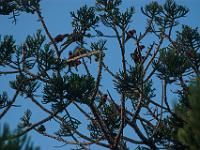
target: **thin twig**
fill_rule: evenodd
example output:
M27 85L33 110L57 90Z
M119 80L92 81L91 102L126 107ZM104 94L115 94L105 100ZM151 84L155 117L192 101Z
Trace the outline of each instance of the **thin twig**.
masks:
M82 134L76 130L73 132L78 135L80 137L86 140L92 142L90 143L94 143L101 146L106 147L108 148L109 146L108 145L103 143L97 142L94 140ZM50 111L44 107L32 97L29 98L32 100L33 104L34 103L41 109L49 114L53 114L54 113ZM56 118L62 122L63 118L58 115L55 115L55 119ZM70 131L72 129L68 126L66 126L69 128Z
M0 115L0 119L6 114L11 107L11 105L12 107L19 93L19 91L16 91L12 99L9 103L9 104L3 111Z
M158 45L152 57L144 70L144 75L147 71L147 70L152 63L160 49L161 46L163 42L164 37L162 36Z
M104 68L113 78L118 80L119 79L118 76L113 73L108 67L109 66L106 66L103 62L102 64Z
M4 74L3 75L11 74L15 74L20 72L18 71L2 71L1 70L0 75Z
M51 35L45 23L40 11L38 10L36 10L36 12L41 23L47 35L52 43L53 43L57 57L58 59L60 56L59 51L57 46L55 42L54 41L54 40Z
M45 118L34 124L32 124L27 128L25 130L21 131L18 133L14 135L12 135L5 139L2 140L5 141L9 139L9 140L17 138L22 136L33 129L42 124L48 121L54 117L56 116L54 115L56 115L61 111L59 110L55 111L57 112L51 113L53 114Z
M120 46L122 58L122 63L124 75L124 79L126 80L126 75L127 77L126 73L127 69L126 71L126 66L125 51L125 31L122 31L122 35L121 40L119 34L117 30L116 26L114 26L113 29L114 30L116 35L117 35L117 39ZM122 93L121 98L121 105L122 109L121 110L121 121L120 125L119 130L115 139L114 148L116 148L119 142L121 135L123 136L124 122L125 122L124 119L125 121L124 117L125 103L125 97L124 93Z

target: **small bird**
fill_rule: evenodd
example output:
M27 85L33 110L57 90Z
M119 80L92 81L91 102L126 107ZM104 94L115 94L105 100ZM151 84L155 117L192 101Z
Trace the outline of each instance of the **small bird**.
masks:
M79 47L79 46L75 48L73 52L73 56L75 57L80 55L85 54L90 51L82 47ZM91 62L91 56L86 57L90 60L90 64Z
M73 52L74 57L78 56L82 54L87 53L87 50L81 47L76 47Z
M74 67L75 67L76 71L77 69L77 68L81 63L82 62L78 59L76 59L76 60L68 62L69 68L68 67L68 72L71 72L71 68ZM68 60L74 58L75 57L72 52L73 51L69 51L68 58Z
M140 48L141 49L145 48L144 47L140 47L139 49L139 47L135 49L134 53L131 54L132 59L134 60L135 64L138 64L142 62L144 58L144 56L142 56Z
M99 104L97 108L99 108L105 104L107 99L108 99L108 95L106 94L104 94L101 98Z
M143 45L139 45L138 48L139 51L141 51L146 47Z
M40 125L38 128L38 130L40 133L44 133L46 130L45 126L44 125Z
M125 41L125 42L129 40L132 36L133 38L133 36L136 32L136 30L135 29L131 29L133 30L129 30L127 33L127 35Z
M70 35L68 34L61 34L57 35L54 39L53 37L53 42L51 42L48 44L53 44L54 41L54 43L58 43L64 41L62 40Z
M62 44L61 45L61 46L65 46L66 47L73 43L74 42L83 42L83 35L85 34L78 32L74 31L74 32L70 34L67 36L67 40Z

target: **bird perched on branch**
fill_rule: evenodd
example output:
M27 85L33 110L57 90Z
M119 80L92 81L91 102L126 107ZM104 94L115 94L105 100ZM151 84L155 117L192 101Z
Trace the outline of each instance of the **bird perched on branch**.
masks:
M134 53L131 54L132 59L134 60L135 64L141 63L144 58L144 56L142 56L141 51L146 47L143 45L138 45L134 52Z
M41 133L43 133L47 130L46 129L44 125L40 125L40 127L38 127L38 131Z
M68 34L61 34L57 35L54 39L53 37L53 42L51 42L48 44L53 44L54 41L54 43L58 43L64 41L62 40L70 35Z
M133 38L133 36L136 32L136 30L135 29L131 29L133 30L129 30L127 33L127 35L125 41L125 42L129 40L132 36Z
M85 54L90 51L82 47L79 47L79 46L75 48L73 52L73 56L75 57L80 55ZM90 56L87 57L90 61L91 64L91 57Z
M76 71L77 69L77 68L81 63L82 62L78 59L71 61L67 63L69 67L67 72L71 72L71 68L74 67L75 67ZM73 51L69 51L68 58L68 60L73 59L75 57L72 52Z
M138 45L138 48L137 46L138 51L142 51L145 47L144 45Z
M73 52L74 57L79 56L79 55L87 53L87 50L81 47L76 47Z
M107 94L103 94L105 95L101 96L99 104L97 108L99 108L105 104L107 99L108 99L108 95Z
M70 45L71 43L76 42L82 42L83 40L83 33L75 31L74 32L70 34L67 36L67 40L63 43L62 44L61 46L66 47Z

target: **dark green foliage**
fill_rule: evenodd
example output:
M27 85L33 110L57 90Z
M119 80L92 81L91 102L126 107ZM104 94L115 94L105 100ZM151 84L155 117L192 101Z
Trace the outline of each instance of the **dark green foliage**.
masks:
M5 15L10 15L8 14L12 13L16 11L17 12L21 12L32 13L32 14L37 10L39 9L39 4L40 0L1 0L0 3L0 14Z
M152 81L148 81L144 83L143 82L143 69L141 66L138 66L134 67L130 67L125 77L123 72L121 72L118 76L118 80L115 81L115 85L118 92L120 93L124 93L126 97L131 99L132 101L133 99L134 106L137 105L139 97L140 97L140 92L143 91L143 98L146 99L151 98L155 96L154 91L155 89L152 88ZM143 101L143 104L148 104L148 101Z
M28 35L25 41L25 42L22 47L20 47L21 52L22 56L22 61L25 61L23 62L26 67L26 69L31 69L35 66L36 62L39 64L43 61L38 59L43 56L42 55L41 53L44 51L42 45L43 47L43 44L45 40L45 36L41 34L41 30L39 30L32 36Z
M39 6L40 0L1 0L0 3L0 14L3 15L10 15L12 12L12 16L11 19L13 19L13 21L16 25L16 17L20 15L20 12L24 12L34 14L36 10L39 10Z
M55 108L65 108L67 104L68 105L73 101L79 102L81 103L88 104L90 103L89 99L92 95L94 90L95 85L94 78L91 76L86 76L88 75L82 76L80 76L76 74L72 74L71 76L67 76L61 77L62 76L57 76L54 74L49 83L48 82L44 88L44 96L43 103L52 103L52 107Z
M114 9L119 8L120 4L121 6L122 1L120 0L96 0L96 6L98 11L110 11Z
M32 13L33 14L37 9L38 11L39 7L40 0L15 0L15 2L17 6L17 10L22 11L20 12Z
M107 127L109 131L111 136L114 137L117 135L119 127L120 127L120 117L116 112L116 110L114 106L112 105L105 105L105 107L101 110L103 121L104 119L105 124ZM93 119L88 126L88 130L90 131L90 136L95 139L97 139L101 137L102 135L103 137L103 131L102 133L101 129L98 124L97 120Z
M198 28L196 28L194 29L189 26L185 25L182 26L182 31L180 32L177 31L177 36L176 41L179 47L185 51L187 51L189 49L193 49L197 51L200 47L200 34L198 32Z
M98 16L96 16L94 7L89 7L85 5L86 6L81 7L77 12L71 12L71 14L73 21L72 20L73 33L68 36L67 41L61 46L65 45L69 45L74 42L80 42L78 43L83 44L84 42L84 37L91 37L91 33L86 33L92 29L95 29L98 25L96 24L100 21L99 20Z
M58 131L54 134L57 134L59 136L69 136L73 135L73 133L77 128L78 130L78 126L82 123L80 121L73 117L69 115L69 114L66 110L66 114L62 119L62 124L61 122L60 127L59 131Z
M37 81L33 80L33 79L26 76L22 74L23 75L18 75L16 76L16 80L12 81L10 81L10 84L11 88L18 90L21 94L22 95L26 94L25 95L25 96L30 97L34 95L39 87L39 85Z
M100 19L96 16L94 7L89 7L89 9L86 5L82 7L75 13L76 12L71 12L71 15L73 19L72 24L72 25L76 31L83 31L85 32L91 28L95 28L96 27L99 20Z
M49 71L47 70L56 69L57 67L57 71L59 67L60 68L62 67L55 64L57 64L56 62L55 53L52 49L51 50L49 45L45 45L44 48L44 50L42 50L39 52L38 53L38 60L37 58L38 65L38 69L42 72Z
M167 0L165 4L163 6L158 4L157 2L152 2L148 5L147 5L143 8L142 6L141 10L143 14L152 19L155 24L159 26L158 30L153 27L153 25L151 30L153 30L155 34L157 32L162 32L166 30L168 28L170 28L174 26L178 25L178 23L177 19L184 17L185 17L189 10L183 6L179 5L176 4L174 0Z
M117 92L123 93L127 93L128 95L129 91L137 90L142 83L143 75L143 68L138 66L135 67L130 67L128 71L126 76L125 77L124 72L120 72L119 76L118 74L119 80L120 81L115 81L117 90L119 91Z
M124 31L129 23L131 22L131 18L134 13L134 7L132 7L124 12L120 12L119 5L121 4L121 0L114 0L116 1L108 0L97 0L96 3L96 7L98 12L100 12L100 14L101 20L104 25L108 27L115 27L117 25L120 29Z
M103 119L105 120L106 126L107 126L109 130L111 135L114 137L117 135L119 127L120 127L120 118L119 114L116 113L116 108L112 105L107 105L103 108L102 115Z
M158 4L159 3L155 1L153 2L152 2L144 7L144 9L142 6L141 10L143 14L144 14L150 18L152 18L161 13L163 10L162 6Z
M58 76L54 74L53 75L50 80L49 83L46 84L43 91L44 92L43 101L44 104L48 103L52 103L52 107L55 109L63 109L61 108L66 106L64 105L68 102L63 100L66 98L67 98L67 93L66 89L67 83L67 78L65 75L64 77Z
M170 123L170 119L168 118L163 119L162 121L158 122L158 123L155 127L149 126L146 127L149 137L158 145L166 145L166 146L171 142L170 139L171 136L173 131L172 125Z
M194 68L196 71L199 70L200 62L200 54L199 50L200 46L200 35L197 28L194 29L186 25L184 25L182 26L182 30L181 32L177 32L177 36L175 44L175 47L181 51L182 53L187 59L192 68Z
M0 3L0 14L4 15L8 15L14 11L15 11L17 7L13 0L1 0Z
M183 108L181 108L185 110L184 114L186 115L184 117L182 114L182 117L186 122L183 127L178 130L178 137L181 142L189 147L189 149L193 150L197 150L200 149L200 142L199 144L200 138L200 121L199 123L200 117L200 103L199 98L200 100L200 93L199 95L200 89L200 84L198 79L197 82L192 84L191 89L191 93L189 97L189 102L191 106L191 109L188 110ZM179 111L178 113L180 113Z
M15 41L12 36L7 36L9 35L5 36L4 37L3 41L0 41L0 65L3 66L4 66L10 63L12 59L12 54L15 52L16 48Z
M33 52L37 53L36 52L41 50L41 47L45 40L46 39L44 35L42 35L41 30L39 30L32 36L29 35L29 37L28 35L25 41L25 45L27 46L27 51L30 52L26 55L30 56L32 52Z
M103 136L103 134L100 127L99 126L98 122L94 119L93 119L88 126L88 128L87 128L90 132L90 136L95 139L97 139L102 136Z
M6 124L4 124L3 129L0 133L0 149L3 150L40 150L40 148L38 147L34 147L32 141L31 143L30 138L25 135L25 136L18 138L17 138L13 140L3 141L3 139L5 139L12 134L11 133L11 132L8 125Z
M175 19L183 17L187 14L189 10L183 6L176 4L174 0L167 0L163 7L164 9L164 13L169 20L169 22L174 20Z
M71 76L67 78L68 82L66 86L66 89L68 93L67 96L69 100L74 100L78 102L86 104L90 104L90 98L92 95L94 91L95 86L95 82L93 77L88 75L80 76L76 74L72 74Z
M158 60L153 63L154 65L153 67L159 72L158 74L159 78L166 80L169 83L173 82L175 77L176 78L177 78L181 76L188 71L189 67L189 63L187 60L187 58L182 55L181 56L181 52L173 47L169 47L160 50L160 55L158 59Z
M182 26L182 32L177 32L177 37L175 42L171 45L168 47L160 50L160 55L157 61L155 61L154 60L153 67L159 72L158 75L161 79L165 79L168 83L172 83L175 79L180 77L183 76L189 72L192 68L198 73L198 71L200 63L200 55L199 51L200 45L200 36L197 30L198 29L193 29L188 26Z
M162 125L167 126L170 128L166 127L161 132L164 133L169 136L163 136L167 142L171 141L170 147L169 148L173 150L174 149L181 149L185 150L189 149L194 150L198 150L200 145L199 144L200 131L199 124L199 109L199 90L200 88L198 79L189 87L190 93L188 99L183 100L181 96L178 104L175 105L174 111L176 114L176 116L171 116L166 118L165 120L166 122ZM188 101L190 105L185 104L185 100L187 100ZM169 134L165 133L166 128L169 132L170 130Z
M17 16L24 12L38 15L40 21L51 41L47 41L40 29L33 35L28 35L22 44L16 45L12 36L5 36L0 43L0 65L3 69L0 71L0 75L16 74L16 79L10 81L10 85L16 93L17 97L18 93L30 100L50 115L46 118L35 123L31 123L31 111L27 110L21 118L19 126L24 132L17 132L23 134L28 129L32 130L32 128L45 136L51 137L59 141L71 143L75 141L77 146L83 147L87 147L91 144L98 144L107 148L119 150L124 149L128 149L126 143L137 145L137 149L143 150L152 149L167 149L171 150L180 149L199 149L199 108L197 100L199 96L197 91L189 89L186 81L195 75L199 78L200 52L199 54L200 42L200 35L197 28L194 29L185 25L182 26L182 31L176 33L176 38L171 36L175 34L173 28L179 24L178 19L186 16L188 12L187 8L177 4L172 0L166 0L166 4L162 5L155 1L141 8L142 12L147 20L147 25L144 32L140 32L136 29L135 24L131 24L134 13L134 6L127 9L121 7L122 0L96 0L96 7L89 7L85 5L76 11L71 12L73 30L69 33L59 33L53 40L50 35L51 31L46 26L42 16L42 12L39 6L40 0L0 0L0 14L5 15L11 15L15 22ZM106 43L111 38L117 41L119 47L115 46L116 52L121 54L122 69L116 73L100 58L105 56L104 50L107 50ZM117 95L109 92L112 87L102 86L100 80L104 72L104 68L114 79L114 84ZM92 64L92 60L93 54L98 64L98 74L96 82L94 78L87 61L84 61L85 57L89 58ZM4 111L0 115L2 118L7 110L3 108L11 105L5 92L0 95L0 109ZM175 110L171 109L171 103L168 99L168 93L176 94L181 98L177 106L176 104ZM82 127L88 127L88 133L78 131L81 122L79 120L79 113L82 113L81 117L88 119L89 125ZM53 118L60 127L53 129L54 136L47 132L48 122ZM82 75L78 70L76 75L71 70L72 67L76 67L80 64L84 66L88 75ZM100 31L99 25L106 25L102 28L108 28L115 32L111 34ZM159 93L155 93L153 86L157 86L157 80L162 81L162 88L156 87ZM71 114L71 108L79 109L78 114ZM152 37L149 42L143 41L150 33ZM129 55L126 54L130 52L129 45L136 49ZM131 59L135 62L128 66L127 59ZM176 84L178 91L169 91ZM7 136L3 141L0 137L0 146L2 141L10 142ZM130 129L134 136L125 135ZM42 93L38 90L41 85L43 89ZM103 37L103 40L99 39L96 42L97 37ZM92 43L86 38L93 38ZM71 51L66 55L69 46ZM70 69L66 72L68 65ZM90 134L90 139L86 135ZM97 101L99 96L100 102ZM16 106L13 102L12 106ZM156 76L157 72L158 80Z
M0 94L0 109L1 109L7 106L8 104L8 97L7 92L2 92L4 93Z
M21 121L18 126L19 128L23 128L27 127L31 125L30 122L30 120L32 113L28 108L24 113L24 116L20 118Z
M104 40L100 40L100 41L93 43L91 43L91 50L95 50L93 51L97 50L101 50L102 51L107 50L106 46L105 48L106 41ZM95 61L99 61L100 56L101 55L97 54L95 56ZM103 53L102 56L105 57L105 53L103 52L101 53Z

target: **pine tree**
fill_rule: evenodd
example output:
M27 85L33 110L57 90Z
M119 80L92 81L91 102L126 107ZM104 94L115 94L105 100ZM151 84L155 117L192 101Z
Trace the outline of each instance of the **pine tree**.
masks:
M6 91L0 94L0 119L4 117L10 109L17 107L15 99L23 98L32 102L34 107L41 109L48 116L42 119L32 117L32 110L27 110L21 118L18 125L20 130L0 140L2 144L14 139L19 140L18 145L21 141L18 138L33 130L39 134L66 144L76 145L80 149L89 149L90 145L94 145L113 150L141 149L149 149L153 150L162 149L198 149L198 127L198 93L199 87L189 89L188 80L199 78L200 74L199 68L200 64L200 36L198 29L180 23L180 19L188 15L188 9L172 0L167 0L164 4L154 1L141 8L142 15L147 20L146 27L143 32L139 32L132 23L136 20L131 19L136 13L133 6L122 10L122 0L96 0L96 5L92 7L85 5L77 10L70 13L72 18L72 31L68 33L59 33L53 37L46 24L40 4L40 0L0 0L0 14L8 16L16 24L22 13L29 13L37 16L42 28L33 35L28 35L22 43L17 43L12 35L1 36L0 43L0 76L15 75L9 82L10 87L14 92L13 97ZM117 71L113 70L110 65L113 60L106 64L107 54L112 52L121 54L120 60L121 65ZM112 79L114 88L103 85L102 79L105 73L109 74ZM173 109L170 95L179 96L179 104ZM117 46L114 52L112 47L107 44L114 39ZM55 120L55 128L48 130L51 120ZM92 73L90 66L95 66L97 71ZM176 87L176 91L170 91L170 87ZM101 29L106 29L111 31L106 33ZM85 72L80 72L80 68L85 69ZM77 113L69 111L73 108ZM144 39L151 37L149 42ZM69 46L72 51L68 52ZM82 121L81 117L87 121Z
M183 126L178 129L177 136L180 141L189 149L194 150L198 150L200 147L199 141L200 139L200 120L199 122L200 116L200 110L199 105L200 101L199 100L200 96L199 91L200 93L200 89L199 80L198 80L192 84L190 88L190 94L188 99L189 99L190 108L186 107L185 105L179 106L179 109L177 109L177 114L182 114L181 116L184 121Z
M17 138L13 140L4 141L4 139L8 138L9 134L10 135L14 133L10 131L8 124L4 124L3 126L3 130L0 133L0 149L3 150L40 150L40 148L38 147L34 147L32 142L31 144L30 138L25 135L21 137Z

